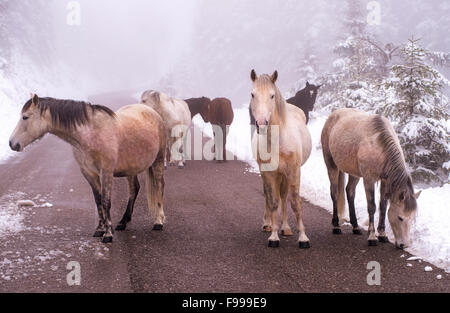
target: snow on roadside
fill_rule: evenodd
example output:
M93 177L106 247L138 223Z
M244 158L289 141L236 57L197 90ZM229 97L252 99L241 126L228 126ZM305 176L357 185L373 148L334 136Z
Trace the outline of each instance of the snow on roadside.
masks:
M418 201L418 212L411 230L411 238L412 244L407 251L422 258L431 263L450 272L450 229L447 225L450 221L450 211L447 203L450 199L450 183L440 187L424 189ZM312 152L310 158L302 168L301 195L310 202L324 208L331 213L332 205L329 193L329 182L326 168L323 159L320 141L321 131L328 115L318 112L312 112L309 127L312 138ZM244 108L234 110L235 118L231 127L226 147L240 159L250 164L253 171L258 172L258 168L252 156L251 147L248 109ZM368 214L364 188L361 181L357 188L355 200L356 214L361 227L368 228ZM205 124L198 114L193 120L194 124L205 132L207 136L212 137L212 129L209 124ZM391 242L394 242L394 237L388 221L386 227L386 232ZM376 199L378 204L379 198L378 184L376 194ZM378 211L375 217L375 222L378 223ZM348 219L348 212L346 218Z
M15 199L20 198L21 193L17 193L12 195L6 195L0 198L0 238L4 236L14 234L21 231L25 229L23 222L24 221L24 217L22 213L19 209Z

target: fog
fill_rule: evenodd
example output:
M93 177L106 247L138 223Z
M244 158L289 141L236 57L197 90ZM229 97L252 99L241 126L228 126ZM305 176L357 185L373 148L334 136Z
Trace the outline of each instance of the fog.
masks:
M368 14L367 1L349 0L345 1L261 0L172 0L168 1L150 0L96 0L62 1L2 0L3 32L13 39L8 43L34 60L38 65L59 73L58 80L66 80L84 94L124 90L135 92L150 88L163 90L180 97L207 95L211 97L224 96L231 98L234 104L239 106L248 100L249 74L253 67L258 73L278 70L280 74L279 85L284 92L293 89L297 82L307 79L298 75L303 61L313 55L317 60L316 76L325 75L332 70L333 47L341 36L348 9L344 3L356 3ZM450 27L450 2L435 1L396 1L380 0L380 25L369 25L369 31L383 43L403 44L412 34L423 38L423 42L427 47L448 52L450 48L450 40L447 34ZM69 25L68 20L74 12L73 3L79 4L80 25ZM40 77L49 80L53 77Z

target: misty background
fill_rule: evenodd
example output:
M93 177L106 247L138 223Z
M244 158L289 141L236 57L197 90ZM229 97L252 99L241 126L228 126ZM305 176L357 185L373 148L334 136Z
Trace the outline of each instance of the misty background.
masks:
M170 91L179 97L204 96L214 97L223 96L230 98L236 107L248 101L249 73L253 67L259 73L278 70L280 74L279 88L285 92L293 88L297 82L306 79L299 77L298 68L311 54L317 58L318 74L324 75L331 71L334 58L333 47L341 37L347 15L345 1L257 0L240 1L200 0L143 1L99 0L66 1L62 0L0 0L0 22L2 70L34 77L37 81L32 91L39 93L39 85L65 85L65 94L57 95L63 97L86 97L93 93L126 90L140 91L150 88ZM450 2L436 1L386 1L380 1L381 24L369 26L371 32L384 42L403 43L412 35L423 38L423 42L429 49L450 51L450 40L447 33L450 28ZM72 3L79 4L80 25L69 25L68 21L76 8ZM22 68L27 73L20 73L13 67ZM369 1L359 1L364 8ZM31 64L28 69L21 62Z

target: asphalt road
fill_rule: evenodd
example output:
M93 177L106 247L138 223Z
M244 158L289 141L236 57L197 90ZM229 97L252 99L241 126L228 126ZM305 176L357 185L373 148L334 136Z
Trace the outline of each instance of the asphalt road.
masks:
M306 250L299 250L297 242L297 232L293 237L281 238L281 246L276 249L267 247L268 234L261 231L264 202L261 178L256 174L249 172L246 163L235 161L220 164L206 161L188 161L186 169L169 168L166 172L165 211L167 219L162 232L152 231L152 222L146 208L146 200L143 188L137 199L133 219L125 232L115 232L114 243L105 245L92 235L97 224L97 214L89 186L84 180L74 159L69 145L52 136L48 136L0 166L0 207L5 208L18 200L31 199L38 204L51 203L53 207L16 208L23 218L24 229L16 234L0 237L0 292L260 292L450 292L449 274L425 262L405 261L411 255L397 249L391 244L380 244L376 247L367 247L366 236L354 236L350 227L344 227L344 235L336 236L331 234L331 215L323 209L304 201L304 221L312 247ZM126 179L116 179L113 186L112 215L115 224L120 220L126 206L128 192ZM366 278L370 271L366 267L371 260L381 263L381 286L369 286ZM110 94L91 98L95 102L115 107L131 102L131 98ZM65 277L71 272L66 267L71 260L80 263L81 281L80 286L69 286ZM295 218L290 211L290 225L294 230ZM434 269L425 273L424 268L429 265ZM439 274L443 277L439 280L435 277ZM140 177L142 186L145 180Z

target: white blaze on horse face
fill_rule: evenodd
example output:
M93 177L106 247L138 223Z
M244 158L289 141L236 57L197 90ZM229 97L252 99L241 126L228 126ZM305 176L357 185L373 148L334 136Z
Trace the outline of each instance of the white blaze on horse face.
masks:
M264 88L255 86L252 92L251 109L254 117L257 124L260 129L264 129L269 123L273 111L276 103L276 92L274 88L266 87Z
M21 152L28 145L44 136L47 131L48 133L48 125L44 115L41 115L40 111L35 105L31 105L31 107L27 111L22 113L19 121L10 138L10 145L12 149Z

